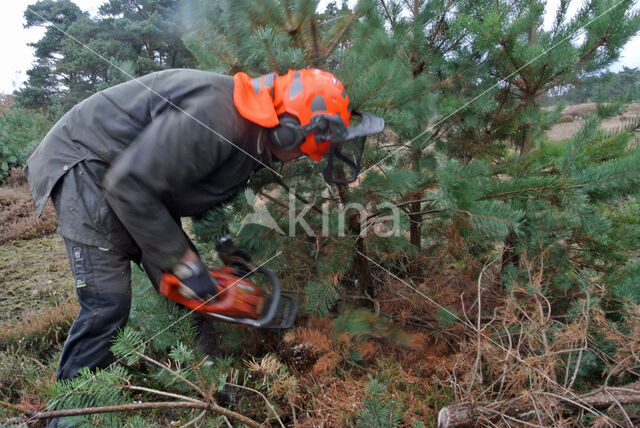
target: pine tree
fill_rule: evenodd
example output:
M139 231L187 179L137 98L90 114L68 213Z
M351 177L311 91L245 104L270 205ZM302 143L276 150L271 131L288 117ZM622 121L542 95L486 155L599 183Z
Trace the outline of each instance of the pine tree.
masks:
M530 248L537 240L536 222L557 217L564 235L572 235L575 221L567 222L565 217L581 218L585 233L593 239L604 236L607 221L597 214L596 202L588 192L574 188L561 203L507 193L501 198L489 190L511 185L561 180L567 185L567 176L548 176L549 164L528 163L533 150L544 142L543 132L557 120L559 109L542 110L539 101L546 92L602 69L615 60L622 46L639 28L638 16L611 2L588 2L574 18L567 18L567 4L563 2L549 31L542 28L543 2L394 2L359 2L353 10L330 8L323 14L316 11L315 2L233 2L201 0L193 3L193 14L187 44L202 66L231 73L242 70L254 75L274 71L282 73L289 67L322 67L336 74L349 90L352 107L384 115L389 132L369 144L363 167L365 171L357 187L333 186L331 190L320 180L318 166L306 160L282 167L283 179L263 170L251 182L251 193L262 199L282 230L288 232L290 220L287 191L295 184L296 213L310 201L314 204L305 218L316 236L307 237L299 226L293 240L255 225L242 227L238 239L264 260L283 248L283 254L272 262L289 284L304 284L308 309L318 314L328 311L339 296L342 287L356 287L361 295L375 296L375 284L368 258L391 253L393 258L380 261L395 272L394 261L406 257L416 260L408 273L424 275L418 252L437 253L444 250L455 259L481 259L505 242L504 267L517 267L518 254L539 254ZM403 210L401 229L410 232L392 239L361 235L381 213L374 208L387 201ZM318 237L324 204L330 231L351 201L370 207L368 213L347 212L348 236ZM241 219L251 212L252 198L239 198L228 215L217 213L208 219L216 229L226 225L238 231ZM600 138L591 121L577 145L589 145ZM631 192L632 178L614 191ZM585 33L584 41L572 42L572 36L579 30Z
M281 73L292 67L321 67L335 73L348 88L352 108L385 114L389 122L407 136L419 130L419 126L429 115L429 100L430 78L423 76L412 77L411 60L415 69L425 66L417 63L427 60L417 54L420 40L415 40L413 53L408 50L402 57L397 55L407 34L420 32L405 24L397 35L390 37L375 5L363 1L354 9L331 7L324 13L316 12L316 2L220 2L200 1L192 8L195 17L186 43L203 66L231 73L242 69L254 75L274 71ZM313 266L289 272L292 276L288 283L305 283L309 309L316 313L325 313L337 299L340 282L356 286L361 294L374 295L374 280L368 267L366 238L359 234L373 223L356 212L342 212L342 208L354 202L370 207L401 195L423 180L418 174L405 168L388 172L384 178L374 174L364 179L362 188L353 189L343 186L328 190L319 175L320 168L310 162L300 162L282 167L283 181L265 171L252 180L252 191L264 198L268 192L270 201L267 205L277 219L281 219L280 229L289 231L288 194L291 180L295 182L296 214L308 201L316 202L305 218L316 236L300 238L301 229L293 240L278 236L266 230L256 231L254 227L243 227L240 239L256 253L268 257L280 248L296 249L284 253L282 266ZM333 229L333 237L319 237L323 204L329 215L329 229ZM373 146L366 156L364 168L377 162L384 154ZM347 236L336 236L335 227L346 214L348 227ZM381 246L406 247L404 237L379 241ZM247 204L235 202L233 211L238 219L249 211ZM434 20L447 12L434 6L434 12L424 20ZM387 143L391 146L398 140L392 137Z
M366 5L353 11L343 7L340 11L335 7L324 13L317 12L317 2L300 1L224 2L194 1L192 29L187 38L187 45L204 66L231 73L242 70L254 75L274 71L284 74L289 68L320 67L332 71L348 86L353 81L350 99L353 106L376 108L375 102L387 95L388 91L373 91L370 86L386 86L388 73L395 65L392 60L374 58L373 51L368 57L378 63L355 76L349 62L357 58L347 59L352 48L350 34L359 30L358 20L368 12ZM351 248L355 240L363 251L356 224L348 230L351 237L320 237L322 203L331 204L329 225L337 225L339 218L339 207L358 200L358 194L346 188L337 189L330 194L319 175L319 167L306 162L284 167L282 171L285 178L281 180L267 171L263 171L251 180L252 191L264 198L268 192L271 201L278 200L269 206L283 231L289 231L289 221L296 217L287 215L289 188L295 192L296 214L302 204L315 203L307 219L310 229L304 230L298 229L296 238L288 239L267 230L256 230L254 226L243 227L238 239L260 257L269 258L281 248L292 248L279 260L274 260L274 266L315 266L311 269L285 269L281 276L291 275L289 282L307 284L306 292L309 297L309 309L317 313L326 313L338 296L336 288L342 275L350 273L358 279L362 290L372 285L366 261ZM233 209L237 226L237 220L251 211L246 201L236 201ZM226 223L233 226L233 217L218 214L218 219L209 218L214 222L224 218L232 220ZM403 79L395 79L395 86L404 86ZM365 83L369 85L369 91L357 87ZM313 231L315 236L299 236ZM290 185L290 180L295 180L295 190ZM353 259L354 267L344 262Z
M570 104L593 102L605 102L614 99L618 100L624 103L629 103L640 99L640 70L623 66L622 70L618 72L612 72L608 71L594 75L581 78L568 88L559 88L555 91L549 91L548 98L544 103L551 105L561 101Z
M364 408L360 413L357 422L357 426L362 427L396 427L401 421L400 404L386 396L386 385L371 377L365 391L366 397L364 401Z

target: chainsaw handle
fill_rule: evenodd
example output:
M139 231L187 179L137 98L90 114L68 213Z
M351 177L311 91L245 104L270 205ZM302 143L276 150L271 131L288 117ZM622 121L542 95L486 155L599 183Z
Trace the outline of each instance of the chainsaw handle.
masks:
M259 266L256 270L267 278L273 287L269 307L263 310L263 316L258 319L244 318L235 318L220 314L212 313L208 313L212 316L218 319L225 321L243 324L249 326L257 328L262 328L268 325L273 319L277 311L281 295L281 288L279 280L273 272L264 266Z
M243 320L243 322L252 326L260 328L269 324L275 316L278 306L280 300L281 290L280 282L274 273L264 266L258 266L257 271L266 277L272 285L273 289L271 295L270 303L269 307L263 310L263 316L256 320L249 319Z

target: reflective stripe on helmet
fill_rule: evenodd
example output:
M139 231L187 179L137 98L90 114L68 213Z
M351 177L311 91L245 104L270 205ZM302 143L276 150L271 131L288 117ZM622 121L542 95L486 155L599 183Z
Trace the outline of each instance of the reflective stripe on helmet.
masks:
M312 112L322 111L326 111L327 107L324 98L320 95L316 95L313 99L311 104L310 107Z
M264 78L264 86L269 88L273 89L274 83L274 81L276 77L276 73L275 72L263 76Z
M292 99L294 98L302 92L303 88L302 82L300 78L300 74L301 74L300 70L299 70L295 72L291 86L289 90L289 98Z

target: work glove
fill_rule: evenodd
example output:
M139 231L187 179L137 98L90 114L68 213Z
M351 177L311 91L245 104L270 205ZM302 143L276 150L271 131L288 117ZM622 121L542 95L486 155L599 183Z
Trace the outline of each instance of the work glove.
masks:
M210 300L217 294L218 290L217 286L218 282L210 273L207 267L199 260L196 262L181 262L176 265L173 270L174 275L180 280L181 284L179 291L184 297L194 300L202 300L206 301Z
M229 235L225 235L220 240L216 247L219 256L224 265L229 266L235 269L243 276L253 271L257 268L256 264L252 261L249 255L241 249L237 247Z

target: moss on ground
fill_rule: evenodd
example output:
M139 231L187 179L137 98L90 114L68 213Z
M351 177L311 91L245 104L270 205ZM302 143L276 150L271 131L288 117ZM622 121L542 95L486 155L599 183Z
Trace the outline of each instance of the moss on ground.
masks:
M32 310L55 305L74 300L73 283L62 239L58 234L52 234L40 238L17 241L11 241L0 246L0 314L0 322L10 320L18 321Z

